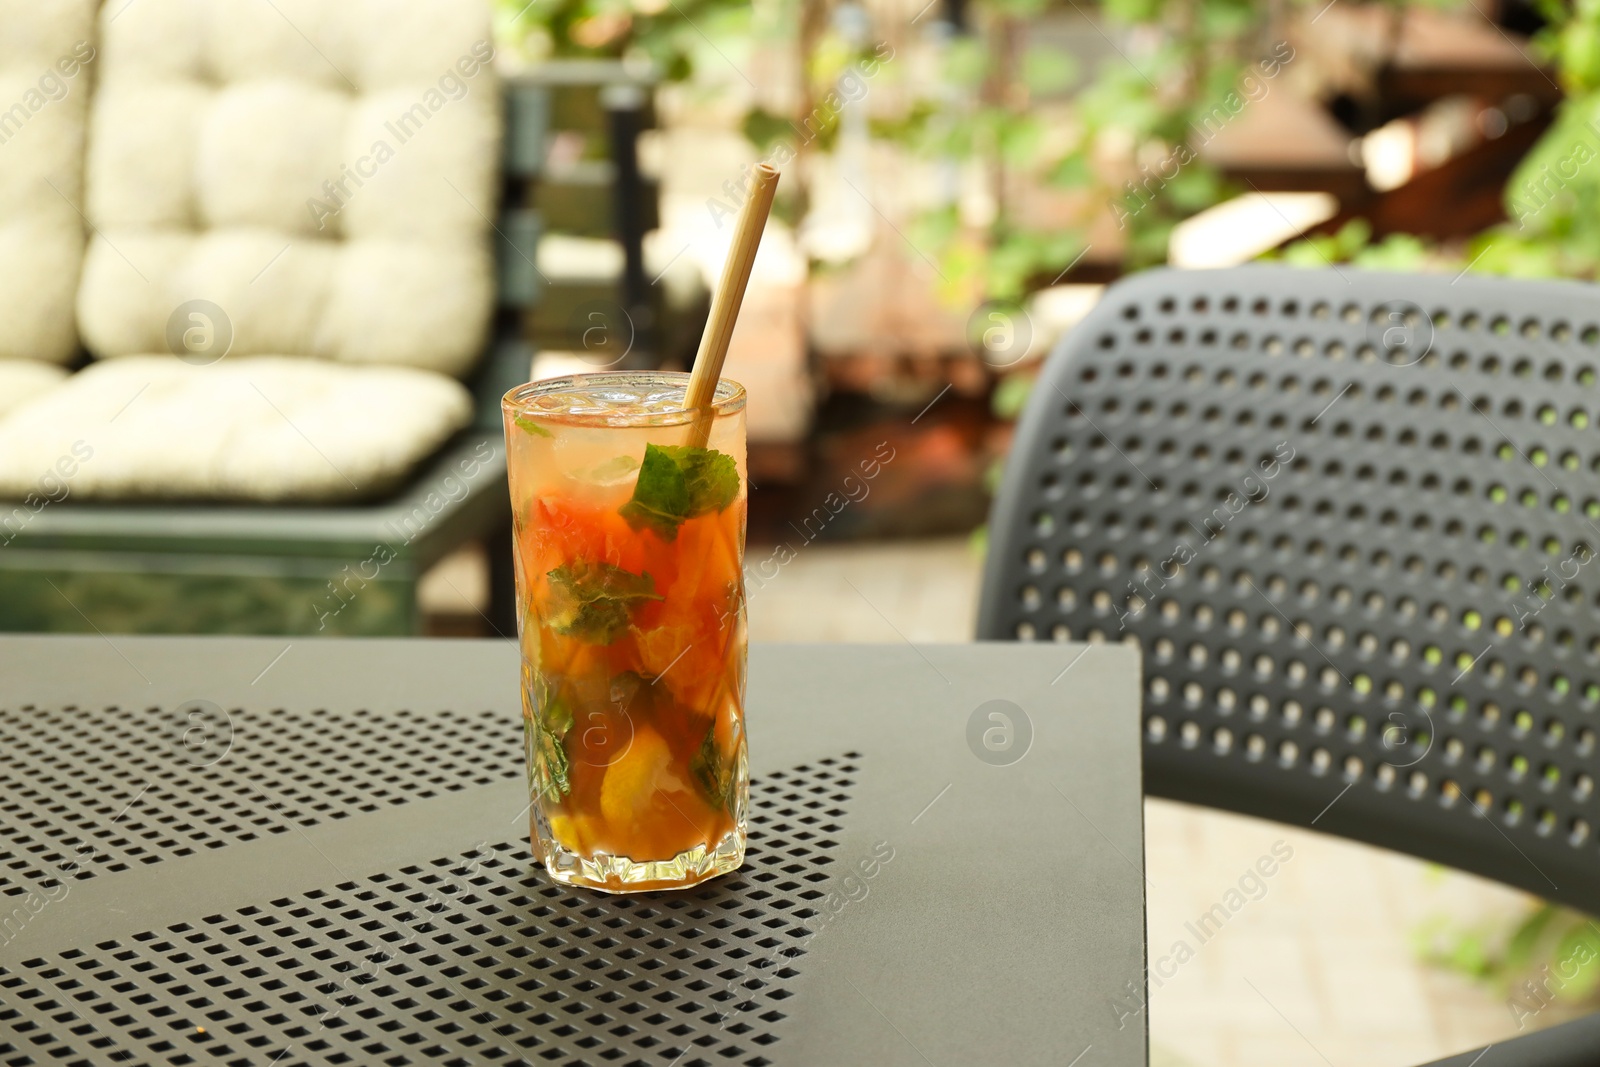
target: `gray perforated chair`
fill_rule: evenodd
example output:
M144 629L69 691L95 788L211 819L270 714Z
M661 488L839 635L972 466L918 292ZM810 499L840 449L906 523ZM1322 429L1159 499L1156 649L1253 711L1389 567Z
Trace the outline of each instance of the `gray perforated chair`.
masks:
M1145 779L1149 793L1308 826L1467 870L1597 915L1600 911L1596 728L1600 705L1600 493L1600 289L1581 284L1253 267L1205 272L1152 271L1117 284L1047 362L1027 408L995 507L978 629L981 639L1136 641L1144 650ZM1440 1062L1452 1065L1554 1067L1600 1064L1600 1014Z

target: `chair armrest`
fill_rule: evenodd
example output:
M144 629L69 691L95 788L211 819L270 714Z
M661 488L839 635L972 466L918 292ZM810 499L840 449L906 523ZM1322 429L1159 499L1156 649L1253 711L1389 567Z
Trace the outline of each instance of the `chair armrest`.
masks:
M1423 1067L1591 1067L1600 1061L1600 1012L1580 1019L1513 1039L1432 1062Z

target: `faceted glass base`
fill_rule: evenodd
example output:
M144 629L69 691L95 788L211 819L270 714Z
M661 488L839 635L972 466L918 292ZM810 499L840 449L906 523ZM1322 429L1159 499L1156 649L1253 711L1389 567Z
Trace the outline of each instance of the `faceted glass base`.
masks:
M552 879L558 883L618 894L687 888L740 868L746 851L746 831L743 819L713 847L699 845L666 860L642 861L601 853L585 858L567 849L551 838L541 835L535 839L535 849Z

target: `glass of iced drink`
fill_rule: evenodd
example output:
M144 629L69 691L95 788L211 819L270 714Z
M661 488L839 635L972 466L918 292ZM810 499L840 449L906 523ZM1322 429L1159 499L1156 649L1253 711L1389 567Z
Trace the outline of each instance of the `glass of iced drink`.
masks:
M554 880L615 893L686 887L739 867L745 853L748 780L743 714L747 650L742 568L746 525L744 389L723 379L709 413L698 415L705 445L696 444L696 413L683 410L688 374L599 372L532 383L509 391L503 403L514 526L525 741L534 849Z

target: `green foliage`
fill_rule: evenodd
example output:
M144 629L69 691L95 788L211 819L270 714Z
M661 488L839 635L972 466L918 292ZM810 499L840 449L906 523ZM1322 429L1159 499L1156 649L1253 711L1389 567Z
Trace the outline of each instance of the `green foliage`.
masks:
M1074 230L1035 231L1024 228L1014 231L1004 231L989 258L989 275L988 296L993 299L1013 301L1020 299L1029 288L1029 280L1044 271L1054 273L1071 261L1083 247L1082 237Z
M1085 204L1127 198L1127 178L1144 181L1139 168L1189 142L1194 120L1214 112L1261 49L1262 11L1250 0L1103 0L1102 12L1119 40L1134 26L1151 42L1124 62L1112 56L1086 78L1073 53L1044 41L1025 41L1020 22L1045 12L1048 0L976 0L971 15L982 31L946 41L933 94L913 101L897 119L873 119L871 135L900 141L923 159L981 163L997 187L998 211L984 224L962 223L950 207L935 208L917 245L938 260L951 299L1014 298L1055 275L1084 249L1084 235L1096 220L1087 217L1043 231L1010 202L1010 195L1032 183L1084 192ZM647 57L668 80L688 79L701 64L722 63L716 51L732 52L757 29L750 5L738 0L496 0L501 38L531 55ZM1214 169L1192 158L1132 207L1124 206L1126 262L1130 269L1164 261L1168 236L1176 222L1219 201L1229 192ZM823 100L845 70L867 55L829 28L803 60L812 99ZM754 110L741 123L746 136L763 151L794 133L799 117ZM761 16L793 40L804 10L798 0L780 0ZM838 134L837 112L821 108L810 120L810 146L827 152ZM1123 174L1092 165L1109 139L1122 143Z
M1178 222L1219 202L1233 192L1216 169L1198 157L1199 144L1250 104L1241 89L1241 78L1254 67L1257 80L1269 82L1288 59L1273 60L1265 12L1251 0L1103 0L1101 7L1114 51L1086 77L1072 56L1044 43L1032 43L1018 55L1015 43L1026 36L1016 21L1039 6L1023 0L978 0L973 18L983 32L949 41L941 58L940 97L897 133L924 159L982 162L997 203L993 218L981 225L957 219L953 207L935 208L912 239L937 258L952 299L1015 299L1037 284L1047 283L1084 250L1085 235L1101 221L1093 216L1106 204L1122 232L1123 264L1129 270L1165 262L1171 231ZM1043 231L1035 218L1022 216L1011 202L1017 190L1032 185L1080 193L1084 211L1064 224Z
M1367 269L1395 272L1415 272L1425 269L1430 263L1428 247L1421 239L1409 234L1392 234L1379 242L1357 251L1350 261L1356 266Z
M1592 275L1600 264L1600 218L1592 208L1600 199L1600 92L1569 98L1561 106L1556 121L1521 162L1508 181L1505 191L1506 209L1511 221L1493 233L1513 246L1518 238L1559 247L1561 264ZM1520 267L1527 258L1513 254L1511 262Z
M1063 49L1044 44L1033 44L1023 56L1021 79L1023 85L1031 95L1048 95L1062 92L1072 85L1080 75L1079 66L1075 57Z
M979 88L988 71L988 59L985 41L978 37L957 37L946 45L941 69L942 81L951 87L969 90L975 93Z
M1288 265L1305 268L1325 267L1331 264L1350 261L1370 241L1371 225L1364 219L1357 218L1347 222L1335 235L1318 235L1292 243L1279 250L1270 251L1259 257L1266 261L1279 260Z
M1371 242L1371 229L1366 220L1358 218L1348 221L1336 234L1312 236L1292 243L1280 250L1264 254L1261 259L1280 261L1290 266L1317 269L1345 263L1364 269L1393 272L1415 272L1460 267L1442 256L1421 239L1409 234L1392 234L1376 242Z
M741 124L741 132L757 149L764 153L780 142L786 142L794 137L795 124L789 119L758 106L754 108L746 114Z
M1565 82L1570 90L1584 91L1600 88L1600 27L1592 23L1575 21L1560 34L1558 54Z
M1509 221L1476 237L1465 252L1473 272L1535 278L1600 276L1600 217L1593 208L1600 199L1600 0L1538 0L1537 7L1550 24L1537 40L1539 47L1557 63L1559 78L1569 96L1560 106L1555 121L1520 163L1506 184L1504 196Z
M1142 142L1160 135L1164 130L1169 132L1176 126L1171 113L1152 89L1152 83L1141 67L1130 61L1126 63L1111 61L1099 71L1096 81L1084 89L1077 101L1078 118L1087 125L1080 145L1086 150L1096 135L1113 130L1123 132Z
M1499 230L1492 230L1473 239L1466 249L1467 269L1473 273L1528 278L1557 278L1565 276L1579 276L1591 272L1582 269L1560 244L1541 238L1520 235Z
M1154 21L1161 12L1162 0L1103 0L1102 9L1109 18L1122 23L1138 23Z
M732 39L749 32L750 6L742 0L545 0L530 4L523 0L495 0L497 38L503 44L526 52L531 58L558 57L647 58L664 79L677 82L689 78L701 62L721 62L702 34Z
M1167 183L1165 190L1175 208L1187 214L1195 213L1221 201L1226 193L1225 185L1218 173L1209 167L1192 164Z
M968 538L968 549L972 556L981 561L986 556L988 545L988 529L986 524L976 528Z
M1550 1002L1576 1004L1593 1001L1600 988L1600 928L1585 914L1543 902L1510 922L1488 922L1463 929L1438 916L1423 925L1416 933L1417 950L1426 961L1472 978L1509 997L1514 1012L1536 1013Z
M1033 389L1036 380L1033 374L1014 373L1003 377L997 384L990 398L991 411L996 418L1003 421L1014 421L1019 418Z

